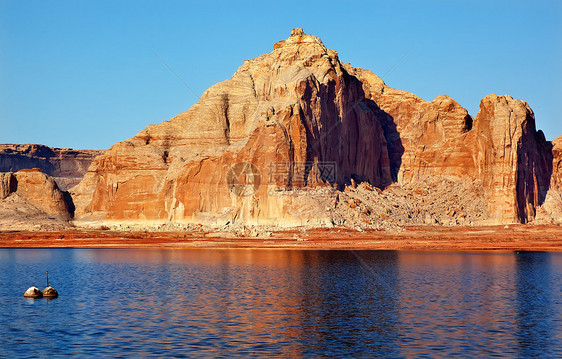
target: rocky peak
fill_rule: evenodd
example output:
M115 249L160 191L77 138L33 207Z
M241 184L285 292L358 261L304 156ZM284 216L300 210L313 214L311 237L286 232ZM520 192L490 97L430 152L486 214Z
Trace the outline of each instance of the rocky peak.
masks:
M291 33L291 37L294 36L301 36L305 35L302 28L294 28L296 29L292 29Z
M302 28L296 28L291 31L290 37L285 40L281 40L274 44L274 50L293 45L307 45L314 44L324 48L325 50L325 47L322 42L317 36L305 34Z
M292 30L290 37L274 44L274 54L278 60L293 62L300 60L308 61L304 63L305 66L310 65L312 60L318 59L324 57L333 59L337 59L337 52L326 48L320 39L316 36L305 34L301 28L297 28Z
M145 219L172 219L183 221L219 213L231 221L274 221L279 218L289 221L300 220L289 210L292 192L281 194L296 188L338 185L342 186L353 181L366 181L379 187L391 183L385 137L376 115L376 106L365 97L361 82L347 73L334 51L328 50L317 37L305 34L301 29L295 29L289 38L276 44L273 51L245 62L231 78L209 88L192 108L170 120L147 128L131 139L115 145L95 161L74 195L79 217L140 220ZM259 192L245 198L237 198L227 183L226 172L238 163L250 163L262 176ZM337 169L324 168L324 164L337 165ZM271 171L278 167L280 171L270 178ZM282 191L279 195L270 195L275 190ZM314 221L322 222L325 218L313 218ZM331 177L325 173L332 169Z

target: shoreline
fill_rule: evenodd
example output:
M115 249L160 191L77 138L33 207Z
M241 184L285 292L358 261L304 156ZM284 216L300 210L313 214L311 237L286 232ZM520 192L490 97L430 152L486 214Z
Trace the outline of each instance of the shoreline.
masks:
M541 225L511 225L507 226L459 227L423 226L406 227L404 232L398 232L367 230L363 232L341 228L300 230L296 229L274 232L264 237L237 237L228 232L120 232L104 230L72 229L50 232L16 231L0 231L0 248L90 248L153 249L229 249L234 248L257 249L350 250L457 251L545 251L558 252L562 251L562 227Z

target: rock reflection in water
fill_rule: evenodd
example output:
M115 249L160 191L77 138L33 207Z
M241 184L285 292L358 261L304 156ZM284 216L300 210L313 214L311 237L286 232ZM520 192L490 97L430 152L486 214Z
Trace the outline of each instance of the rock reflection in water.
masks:
M0 296L4 310L0 320L0 338L6 355L28 352L81 356L104 355L166 356L175 355L254 357L272 356L283 357L354 356L417 357L424 353L436 356L538 355L544 350L553 356L559 355L562 342L560 323L562 255L558 254L459 253L373 251L253 250L173 250L1 249L0 254ZM62 295L54 302L23 300L20 292L48 269Z

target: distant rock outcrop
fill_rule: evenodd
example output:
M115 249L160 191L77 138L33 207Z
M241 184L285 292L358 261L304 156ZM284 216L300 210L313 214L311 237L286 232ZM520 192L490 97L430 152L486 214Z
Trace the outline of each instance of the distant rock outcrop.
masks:
M79 183L89 166L95 157L104 152L96 150L76 150L64 148L54 148L42 145L32 144L0 144L0 172L16 172L22 169L28 169L37 168L54 178L61 189L66 190L74 186Z
M37 169L21 170L16 173L0 173L0 200L5 200L11 196L15 196L35 207L40 211L53 218L64 220L69 220L71 216L71 210L68 205L63 192L58 187L55 181L49 176ZM17 205L21 207L21 202Z
M168 121L148 127L132 138L116 144L95 159L80 184L72 190L77 218L82 221L116 221L216 223L273 224L279 226L337 224L358 226L373 225L394 217L398 223L424 223L463 224L529 222L536 218L536 211L544 203L550 184L559 185L556 142L553 180L553 149L540 130L536 132L533 112L526 103L507 96L490 95L483 99L475 119L451 97L442 96L426 101L410 93L390 88L372 72L341 64L336 51L327 49L317 37L305 34L301 29L294 29L288 39L276 43L272 52L244 62L232 78L209 88L193 107ZM404 188L389 196L379 191L394 183ZM354 193L345 188L356 188L357 183L365 184ZM381 200L392 201L395 205L389 208ZM464 193L445 193L447 188ZM419 199L409 200L408 195L419 195ZM425 197L441 204L427 203Z
M9 196L9 195L17 190L17 182L15 177L13 173L9 172L10 173L0 173L0 200L5 198Z

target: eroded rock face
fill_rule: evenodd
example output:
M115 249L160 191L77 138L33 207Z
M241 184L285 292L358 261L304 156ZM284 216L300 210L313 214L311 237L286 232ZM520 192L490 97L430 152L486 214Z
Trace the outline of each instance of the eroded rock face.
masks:
M552 164L551 147L541 131L536 132L534 114L526 103L508 96L489 95L481 101L480 111L473 120L468 112L452 99L446 96L439 96L429 103L410 93L389 88L382 80L368 70L353 69L348 66L364 83L365 92L388 114L384 127L395 126L399 136L392 138L387 135L392 171L397 182L403 185L416 182L426 177L439 176L458 179L473 178L481 181L486 193L491 223L528 222L535 217L537 207L544 202L549 186Z
M562 190L562 136L560 136L551 142L553 147L552 152L553 156L552 175L551 187L554 189Z
M16 179L13 173L0 173L0 199L3 199L9 196L9 195L17 190L17 184Z
M245 62L231 78L208 89L191 109L161 124L149 126L132 138L116 144L94 161L81 183L72 192L79 220L154 221L266 224L286 225L335 223L332 215L338 204L331 200L347 185L364 182L382 189L394 182L414 193L416 183L432 183L431 188L443 188L435 184L442 178L454 188L462 188L473 192L475 198L485 198L487 213L476 216L464 215L465 208L483 208L482 204L460 205L452 216L455 224L485 219L489 223L528 222L536 216L536 208L544 202L552 172L552 149L540 131L536 132L533 112L526 103L507 96L490 95L482 100L479 112L475 118L450 97L440 95L432 101L426 101L410 93L390 88L372 72L341 64L335 51L327 49L318 38L295 28L288 39L276 43L272 52ZM306 194L295 189L330 188L328 196L306 203ZM407 216L426 219L418 209L406 209L410 204L405 202L403 211ZM445 215L436 212L426 221L448 222ZM424 203L415 206L437 211L440 206L434 208ZM320 210L304 210L307 205L319 206ZM377 213L366 205L363 212ZM330 165L336 166L333 172L325 172Z
M67 220L70 219L71 214L63 193L52 178L38 169L33 169L29 170L21 170L16 173L0 173L0 192L2 195L1 200L13 194L17 195L30 204L54 218Z
M0 144L0 172L16 172L22 169L30 169L37 168L54 178L58 185L62 190L66 190L78 184L89 166L95 157L104 152L96 150L76 150L64 148L54 148L42 145L32 144Z
M426 101L408 92L393 89L389 87L377 76L370 71L356 68L346 65L347 69L361 80L367 97L373 100L383 111L378 115L385 129L392 171L393 179L402 185L435 175L440 176L471 177L475 174L470 151L464 140L467 134L472 128L473 120L466 110L450 97L444 95L436 97L433 101Z
M562 136L561 136L552 141L552 173L550 187L547 193L544 204L539 208L537 218L537 223L555 224L562 225Z
M527 103L507 96L490 95L481 101L480 110L475 119L474 137L476 146L473 150L476 156L477 174L482 181L487 193L490 214L495 218L505 221L520 222L525 223L535 218L536 208L544 202L549 186L552 169L552 151L551 146L545 139L542 131L536 131L534 115Z

